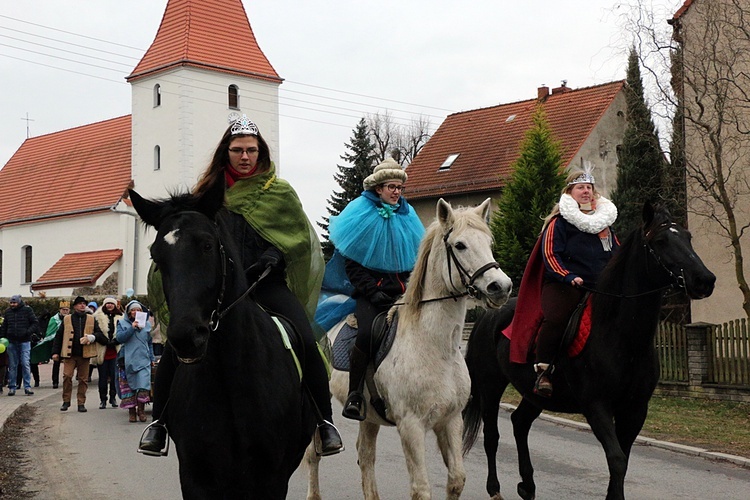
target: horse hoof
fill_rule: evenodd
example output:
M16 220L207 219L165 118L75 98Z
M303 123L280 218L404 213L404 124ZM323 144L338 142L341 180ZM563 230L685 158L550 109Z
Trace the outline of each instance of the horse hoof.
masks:
M517 484L517 492L519 496L525 500L531 500L535 499L535 487L531 491L527 491L527 490L523 482Z

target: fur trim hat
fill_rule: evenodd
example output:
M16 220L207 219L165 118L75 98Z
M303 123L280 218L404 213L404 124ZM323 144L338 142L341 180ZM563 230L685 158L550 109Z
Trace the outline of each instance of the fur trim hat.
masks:
M76 304L82 303L86 304L86 302L87 302L85 298L81 296L77 296L73 301L73 306L78 305Z
M131 300L126 306L126 312L129 313L133 308L137 307L143 311L144 309L143 305L137 300Z
M386 160L379 164L374 168L373 173L364 180L363 186L365 190L370 190L383 183L390 180L398 180L404 183L407 181L408 176L404 170L396 161L391 158L387 158Z
M102 306L103 306L109 303L114 305L117 306L117 300L113 297L109 297L105 298L102 304Z

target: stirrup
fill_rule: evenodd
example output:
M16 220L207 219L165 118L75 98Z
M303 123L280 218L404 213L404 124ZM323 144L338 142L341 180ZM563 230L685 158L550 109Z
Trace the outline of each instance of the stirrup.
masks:
M146 426L141 436L139 441L139 445L136 451L139 453L149 456L159 457L164 456L168 456L170 444L169 446L170 441L166 425L158 420L156 420ZM165 443L165 447L158 451L156 451L141 449L141 443L147 432L154 427L163 427L164 431L166 435Z
M342 439L340 433L334 424L327 420L325 420L321 423L317 424L315 434L314 432L313 439L314 449L317 456L328 456L337 454L343 452L345 448L342 440L340 447L326 452L323 449L323 444L322 439L320 436L320 431L321 427L328 425L334 429L340 440Z
M341 415L352 420L362 421L366 419L367 407L364 396L361 392L352 392L348 397L346 401Z

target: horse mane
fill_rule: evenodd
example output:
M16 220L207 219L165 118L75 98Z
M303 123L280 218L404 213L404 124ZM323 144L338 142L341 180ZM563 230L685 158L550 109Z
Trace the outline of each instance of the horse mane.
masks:
M423 299L427 279L433 279L436 284L436 288L440 288L439 284L440 276L429 276L428 264L433 251L445 252L442 242L444 235L440 222L436 219L427 227L425 235L420 244L414 269L411 273L403 299L406 307L417 309ZM467 228L475 228L491 236L490 229L481 216L468 207L459 207L453 211L453 224L451 228L454 232L461 232ZM443 293L450 293L448 290Z

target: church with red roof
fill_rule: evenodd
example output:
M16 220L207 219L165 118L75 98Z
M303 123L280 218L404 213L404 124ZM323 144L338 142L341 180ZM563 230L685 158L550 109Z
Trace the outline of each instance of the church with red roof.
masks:
M283 81L259 47L241 0L168 0L162 19L152 44L129 75L124 75L132 90L131 114L25 140L0 172L0 296L40 294L67 296L77 287L101 285L106 278L116 279L120 295L131 288L139 295L146 292L146 276L150 263L148 247L155 235L140 223L126 196L128 187L147 197L165 197L168 192L192 187L207 164L231 112L246 113L257 123L272 150L278 151L278 88Z

